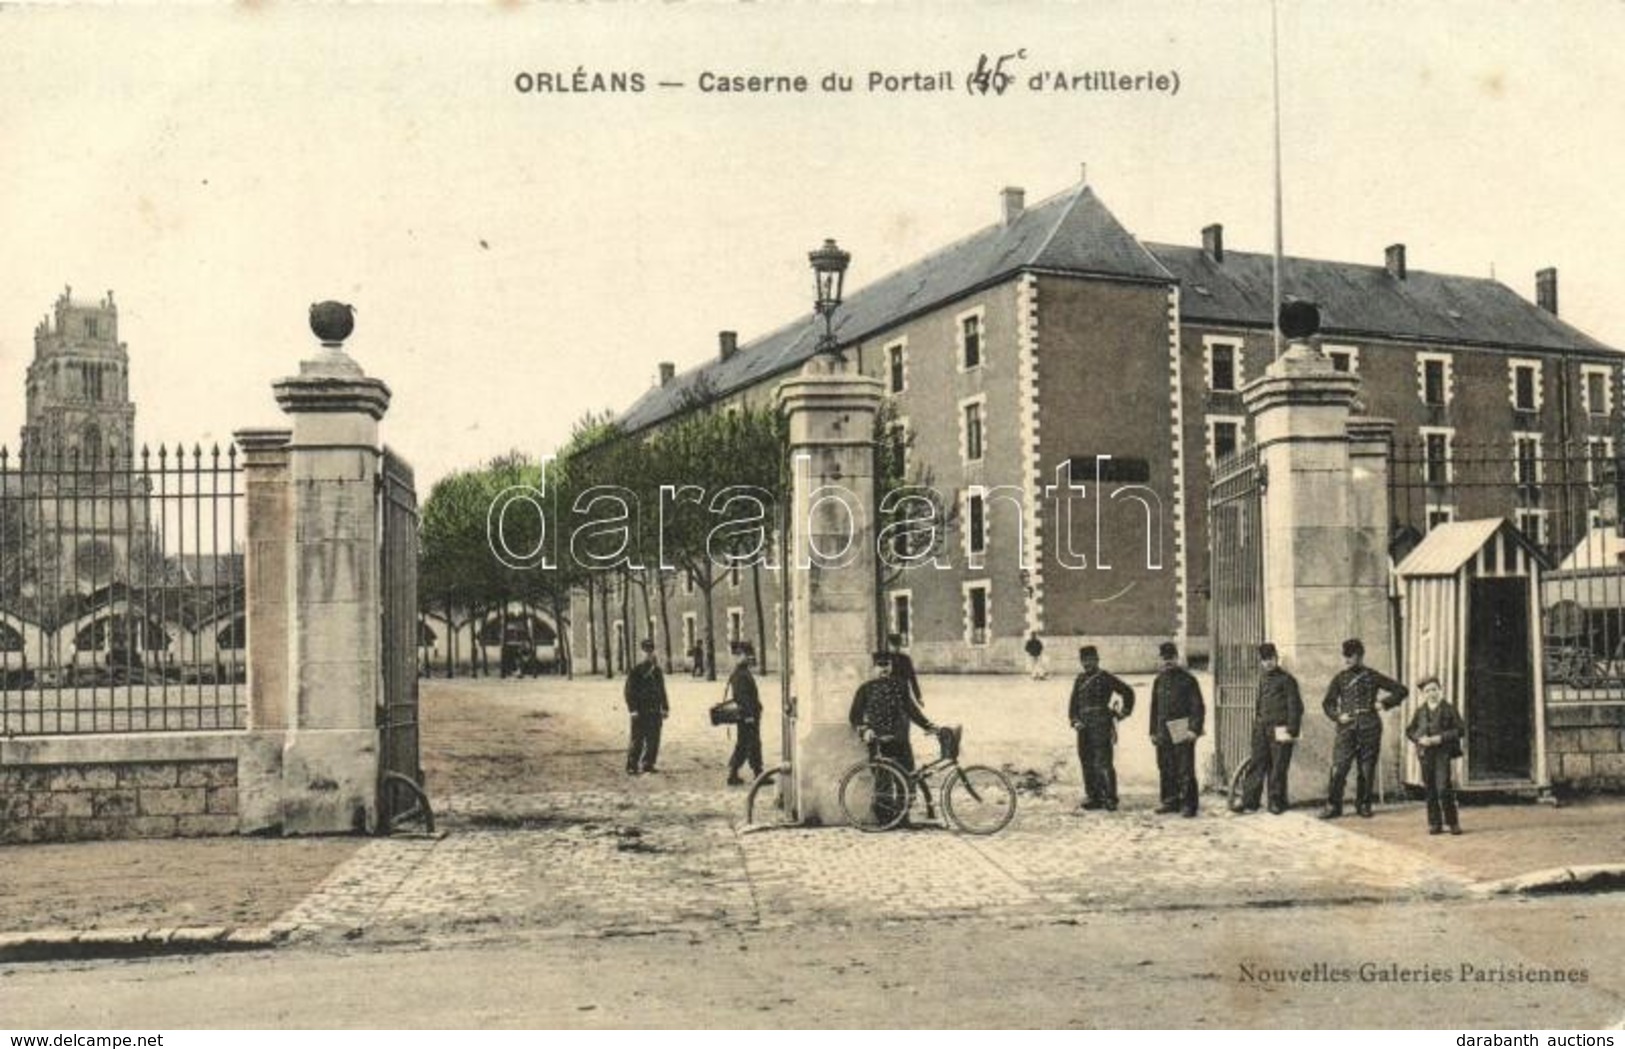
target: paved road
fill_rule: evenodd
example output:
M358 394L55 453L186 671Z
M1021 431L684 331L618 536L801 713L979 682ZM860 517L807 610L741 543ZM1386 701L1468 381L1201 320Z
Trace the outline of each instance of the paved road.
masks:
M249 1027L1015 1027L1246 1027L1593 1028L1617 1024L1625 1012L1625 941L1612 933L1625 919L1625 898L1610 896L1527 902L1393 904L1180 913L1103 912L1057 921L947 920L746 931L719 927L656 935L529 938L516 932L498 943L397 951L360 944L259 955L20 967L1 976L7 1025L20 1029ZM1586 969L1584 983L1475 982L1461 978L1464 964L1479 970ZM1449 973L1449 982L1399 983L1375 979L1396 967ZM1295 982L1284 974L1315 968L1351 973L1345 982Z

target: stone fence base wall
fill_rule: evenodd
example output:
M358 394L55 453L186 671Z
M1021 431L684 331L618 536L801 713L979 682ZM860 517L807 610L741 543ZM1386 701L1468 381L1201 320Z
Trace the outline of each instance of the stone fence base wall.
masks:
M274 797L275 760L258 760L266 748L256 746L256 737L250 733L168 734L0 739L0 843L61 842L82 840L226 835L267 828L274 821L274 807L266 812L267 795Z
M1625 704L1590 704L1562 705L1554 704L1547 707L1547 732L1550 779L1555 786L1581 790L1599 789L1612 790L1625 789Z

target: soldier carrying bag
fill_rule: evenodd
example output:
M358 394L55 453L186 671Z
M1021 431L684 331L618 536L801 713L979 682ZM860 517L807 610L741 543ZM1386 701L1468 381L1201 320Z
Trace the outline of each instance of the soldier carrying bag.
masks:
M711 725L716 726L738 724L742 719L741 709L737 701L729 697L731 686L731 681L722 701L710 707L709 714Z

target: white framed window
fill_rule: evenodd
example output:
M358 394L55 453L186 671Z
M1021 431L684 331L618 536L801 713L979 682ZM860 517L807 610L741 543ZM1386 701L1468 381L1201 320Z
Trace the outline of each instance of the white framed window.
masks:
M1417 357L1417 376L1419 397L1423 404L1438 407L1448 406L1453 398L1453 365L1451 355L1439 353L1419 353Z
M738 563L733 563L728 568L727 575L730 588L737 590L741 584L741 571Z
M683 576L683 593L686 595L692 595L695 591L695 579L693 573L684 569Z
M888 390L894 394L904 392L907 388L907 340L903 339L886 345L884 352L886 362Z
M1442 503L1430 503L1426 505L1427 527L1428 532L1442 524L1453 522L1455 510L1453 505Z
M736 644L744 639L744 608L739 606L730 606L727 610L727 641L730 646Z
M1591 436L1586 439L1587 456L1586 471L1587 484L1595 485L1600 484L1612 476L1612 467L1614 455L1614 442L1612 437L1604 436Z
M1210 467L1241 450L1245 440L1245 418L1240 416L1216 415L1209 415L1206 420L1207 428L1207 447L1208 463Z
M1343 345L1323 344L1322 351L1331 363L1335 371L1350 374L1359 374L1359 348L1351 345Z
M985 458L986 416L986 395L982 394L960 401L960 447L962 460L967 463L978 462Z
M990 584L986 579L962 583L964 624L966 644L979 647L987 645L991 638L991 611Z
M960 371L968 371L981 367L986 358L985 306L980 306L958 314L955 318L958 366Z
M696 642L697 634L697 621L695 613L683 613L682 620L682 647L685 658L690 657Z
M1513 435L1513 470L1515 483L1521 486L1539 485L1543 472L1541 435L1535 432L1515 431Z
M1243 345L1240 339L1204 336L1204 367L1207 389L1216 392L1233 392L1239 390L1243 384Z
M900 471L906 476L908 467L909 421L908 417L897 417L889 430L888 437L891 443L893 457Z
M1612 367L1607 365L1581 365L1582 383L1582 396L1585 412L1591 415L1607 416L1613 413L1614 372Z
M964 542L965 552L973 567L979 567L987 548L988 525L985 492L981 487L975 486L966 490L964 509Z
M907 590L889 591L888 607L889 611L889 633L900 634L902 646L907 647L912 644L912 592Z
M1453 483L1453 447L1454 429L1445 427L1423 427L1419 429L1422 453L1421 472L1423 481L1430 485L1448 485Z
M1515 523L1519 530L1532 545L1540 548L1546 541L1546 532L1545 519L1549 511L1543 509L1521 508L1515 511Z
M1522 412L1540 412L1543 399L1543 369L1541 360L1515 358L1509 361L1509 391L1512 408Z

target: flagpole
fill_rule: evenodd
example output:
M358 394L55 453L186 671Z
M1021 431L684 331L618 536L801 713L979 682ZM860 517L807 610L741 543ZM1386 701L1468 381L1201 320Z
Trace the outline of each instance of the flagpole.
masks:
M1272 279L1273 356L1278 359L1281 354L1282 333L1280 327L1280 311L1282 302L1281 279L1283 248L1282 219L1282 201L1280 91L1278 36L1278 0L1271 0L1271 38L1273 93L1273 112L1274 244Z

